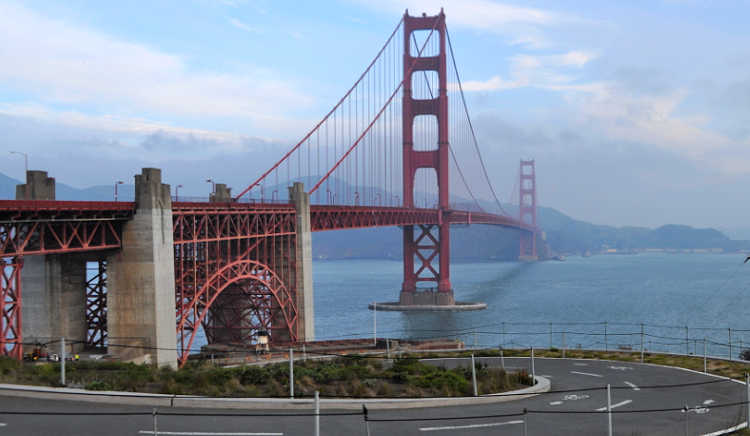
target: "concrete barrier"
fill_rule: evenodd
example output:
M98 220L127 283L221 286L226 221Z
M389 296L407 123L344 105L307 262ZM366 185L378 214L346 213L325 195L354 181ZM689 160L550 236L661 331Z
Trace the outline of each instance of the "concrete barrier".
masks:
M0 384L0 395L42 399L77 401L126 405L214 409L267 409L286 410L300 409L309 410L313 405L313 399L255 398L216 398L193 396L104 391L88 391L83 389L63 388ZM534 386L518 390L475 397L433 398L408 399L404 398L366 399L349 399L329 398L320 400L321 409L361 410L363 403L371 410L386 409L398 409L473 405L497 403L526 398L550 390L550 380L536 376L537 382Z

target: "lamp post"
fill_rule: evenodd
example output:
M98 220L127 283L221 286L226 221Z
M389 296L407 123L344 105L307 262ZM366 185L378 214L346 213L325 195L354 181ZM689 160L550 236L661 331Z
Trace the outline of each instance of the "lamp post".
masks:
M179 189L183 187L184 186L180 184L176 186L175 191L175 202L179 202Z
M206 181L206 182L211 184L211 194L214 194L215 192L215 183L213 179L212 178L208 178Z
M12 151L8 152L11 154L16 154L24 156L25 172L25 173L28 172L28 154L24 152Z
M118 200L118 185L124 184L124 182L122 181L116 181L114 184L114 201L117 202Z

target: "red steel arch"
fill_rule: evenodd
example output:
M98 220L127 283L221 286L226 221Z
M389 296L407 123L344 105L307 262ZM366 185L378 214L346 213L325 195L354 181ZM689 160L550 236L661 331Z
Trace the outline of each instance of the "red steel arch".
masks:
M223 266L210 277L192 298L189 304L180 306L182 313L178 313L177 334L183 347L179 351L178 359L181 367L186 362L197 331L199 326L203 324L211 306L219 295L231 285L248 280L261 287L255 289L264 289L267 299L271 300L272 304L269 308L269 315L273 318L281 316L286 327L288 336L285 341L292 342L297 342L297 310L294 298L284 282L271 268L264 264L251 259L240 259ZM186 334L188 338L187 346L183 346ZM271 325L272 320L268 319L265 325Z

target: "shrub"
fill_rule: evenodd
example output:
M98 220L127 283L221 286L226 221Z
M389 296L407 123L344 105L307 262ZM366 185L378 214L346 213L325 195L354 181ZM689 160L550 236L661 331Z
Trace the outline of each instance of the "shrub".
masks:
M113 387L109 383L98 380L95 380L85 385L85 389L89 390L100 391L113 390Z

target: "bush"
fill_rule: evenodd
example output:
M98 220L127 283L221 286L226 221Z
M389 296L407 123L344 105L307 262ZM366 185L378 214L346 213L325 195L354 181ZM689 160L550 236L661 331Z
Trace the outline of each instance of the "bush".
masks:
M113 390L113 387L108 383L99 380L95 380L85 385L85 389L90 390L98 391L102 391Z

